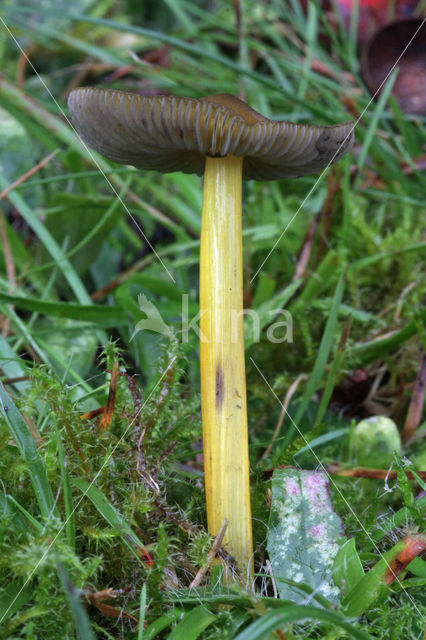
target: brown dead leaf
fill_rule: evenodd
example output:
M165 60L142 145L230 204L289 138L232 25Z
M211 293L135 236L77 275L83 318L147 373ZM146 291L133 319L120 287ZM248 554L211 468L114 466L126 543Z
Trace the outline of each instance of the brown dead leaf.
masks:
M122 594L122 591L116 592L111 587L103 590L95 592L87 592L87 596L90 602L106 617L121 618L131 619L133 621L137 623L139 622L137 618L121 609L104 603L105 600L113 599Z
M113 366L110 382L109 393L107 403L98 427L98 431L103 431L107 430L110 426L112 422L114 411L115 402L117 386L118 366L118 362L116 361Z
M384 577L384 580L387 585L391 584L394 580L407 566L410 562L421 554L426 548L426 534L413 534L405 537L404 540L405 546L399 553L390 563Z

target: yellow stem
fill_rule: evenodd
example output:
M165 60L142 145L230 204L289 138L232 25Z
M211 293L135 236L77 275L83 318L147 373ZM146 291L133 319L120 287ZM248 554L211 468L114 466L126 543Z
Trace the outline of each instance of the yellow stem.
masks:
M247 416L243 324L242 225L241 191L242 187L242 159L231 156L221 158L206 158L200 256L200 354L204 462L208 527L211 534L216 536L224 519L229 523L223 546L236 558L241 577L250 579L253 571Z

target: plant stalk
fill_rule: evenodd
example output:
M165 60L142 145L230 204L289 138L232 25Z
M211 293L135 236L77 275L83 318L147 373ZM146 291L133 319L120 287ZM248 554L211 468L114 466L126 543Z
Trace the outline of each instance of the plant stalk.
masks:
M248 438L243 320L242 231L241 193L242 189L242 158L228 156L221 158L206 157L200 253L200 348L202 415L206 502L209 533L216 537L224 519L229 523L223 546L236 559L241 578L251 580L253 569L253 550L251 521Z

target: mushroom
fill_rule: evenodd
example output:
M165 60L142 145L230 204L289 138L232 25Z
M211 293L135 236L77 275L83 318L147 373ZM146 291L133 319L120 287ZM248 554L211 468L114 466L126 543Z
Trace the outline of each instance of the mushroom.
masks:
M241 196L243 179L270 180L306 175L324 169L344 155L353 144L353 126L350 122L332 126L311 126L267 119L230 94L219 94L200 99L163 95L147 97L122 91L80 87L70 93L68 103L73 123L83 140L94 149L115 162L132 165L143 170L204 174L204 191L200 254L200 344L201 396L207 516L209 532L216 536L224 520L229 524L223 545L235 558L240 576L250 579L253 571L248 442L243 325L242 255L242 219Z

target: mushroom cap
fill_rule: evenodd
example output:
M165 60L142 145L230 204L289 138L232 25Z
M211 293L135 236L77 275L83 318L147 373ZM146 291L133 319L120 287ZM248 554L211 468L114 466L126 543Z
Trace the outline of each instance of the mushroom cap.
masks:
M89 146L113 161L146 170L156 170L164 173L178 171L203 175L206 155L220 157L231 155L243 158L243 179L270 180L300 176L316 172L339 160L353 145L353 126L351 122L329 126L314 126L266 119L237 98L226 93L199 99L165 95L147 96L116 90L89 88L77 88L69 94L68 104L72 120L80 136Z

